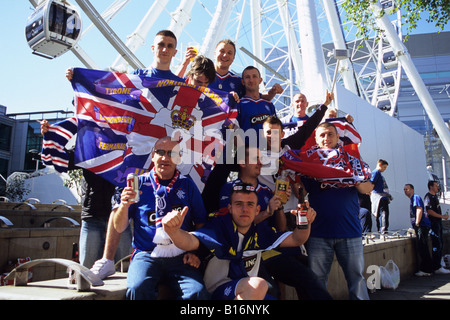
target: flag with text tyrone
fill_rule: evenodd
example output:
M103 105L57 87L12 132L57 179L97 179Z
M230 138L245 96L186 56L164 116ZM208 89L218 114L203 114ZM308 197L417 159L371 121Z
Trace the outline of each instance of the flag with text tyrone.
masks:
M177 167L183 175L190 176L201 190L210 168L215 164L215 152L224 146L223 131L236 125L236 111L229 106L229 94L227 93L172 80L151 78L142 76L87 69L75 68L72 83L75 93L78 127L75 151L75 165L89 170L103 177L118 186L125 186L128 173L140 174L150 170L152 166L152 149L157 140L165 136L170 136L180 141L182 152L181 162Z

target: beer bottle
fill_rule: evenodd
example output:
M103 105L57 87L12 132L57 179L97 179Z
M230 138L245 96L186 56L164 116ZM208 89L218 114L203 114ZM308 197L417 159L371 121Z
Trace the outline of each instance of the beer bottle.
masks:
M283 170L280 175L277 179L276 182L275 191L275 195L280 197L281 199L281 203L284 204L287 202L287 195L286 193L289 187L289 181L287 177L287 171Z
M299 199L297 207L297 210L296 225L298 229L307 229L308 227L308 221L306 216L308 209L306 205L305 198L303 194L303 189L301 186L299 189Z

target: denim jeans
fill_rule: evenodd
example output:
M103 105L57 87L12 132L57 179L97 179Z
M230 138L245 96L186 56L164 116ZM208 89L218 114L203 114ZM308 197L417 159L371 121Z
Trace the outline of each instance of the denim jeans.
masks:
M172 293L179 299L193 299L204 300L209 298L209 294L204 286L202 273L197 269L188 265L184 264L183 259L184 254L171 258L156 258L152 257L150 252L143 251L135 254L132 259L129 268L127 278L127 290L126 297L130 300L155 300L158 296L158 285L163 282L167 285Z
M344 273L347 283L349 294L349 298L353 300L369 300L366 282L363 275L364 269L364 259L362 242L362 238L326 238L310 237L306 245L311 269L317 276L321 284L326 288L328 279L335 253L337 259Z
M90 269L96 261L102 258L105 245L105 242L108 224L107 220L95 218L90 218L82 221L80 233L80 243L79 254L80 264ZM116 252L115 259L116 262L130 254L132 250L131 244L132 240L131 228L129 226L121 235L120 243Z
M371 210L361 207L359 211L359 217L362 231L363 235L365 233L371 232L372 226L372 215L370 211Z
M275 280L280 281L285 284L294 287L296 290L299 300L331 300L332 298L319 282L316 275L307 264L307 257L283 253L263 261L263 265L267 271ZM306 260L303 262L300 260L302 259Z

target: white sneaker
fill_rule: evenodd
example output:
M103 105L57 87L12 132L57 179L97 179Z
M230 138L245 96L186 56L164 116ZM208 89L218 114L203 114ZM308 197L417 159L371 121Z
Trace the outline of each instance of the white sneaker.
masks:
M450 270L446 269L442 267L441 268L434 271L436 275L437 274L450 274Z
M114 274L115 273L115 269L114 262L111 260L104 258L101 259L96 261L91 269L90 269L93 273L98 275L102 280L109 276Z
M431 276L431 273L427 273L422 271L417 271L419 272L415 273L415 276L421 277L426 276Z

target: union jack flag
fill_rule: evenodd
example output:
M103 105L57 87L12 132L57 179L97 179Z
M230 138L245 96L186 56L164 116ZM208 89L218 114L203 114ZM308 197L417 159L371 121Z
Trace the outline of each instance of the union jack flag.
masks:
M46 166L53 166L57 172L66 172L69 165L69 156L67 153L65 148L71 139L76 135L77 129L77 117L72 117L54 124L49 127L48 132L44 135L43 148L41 155L41 159Z
M171 136L179 140L183 152L182 161L178 168L183 175L190 176L201 190L210 168L215 164L217 151L222 150L224 145L224 130L237 125L236 119L237 113L229 104L229 94L227 93L172 80L151 78L142 76L87 69L75 68L72 83L75 93L76 118L70 121L70 134L61 138L61 127L67 127L67 120L51 127L48 133L44 135L43 161L47 165L54 165L57 170L61 172L65 170L64 140L76 132L75 154L74 165L87 169L99 175L118 186L126 186L126 178L129 173L141 174L152 169L151 152L156 141L165 136ZM55 159L56 154L63 160Z

